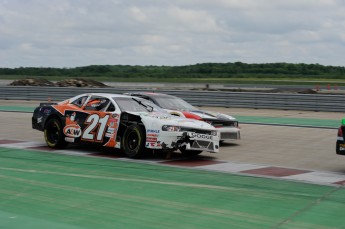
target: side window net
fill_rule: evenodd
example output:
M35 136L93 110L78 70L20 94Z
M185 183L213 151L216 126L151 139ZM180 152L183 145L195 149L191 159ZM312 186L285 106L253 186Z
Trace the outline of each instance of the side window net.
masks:
M71 104L73 104L79 107L82 107L84 104L88 97L89 96L83 96L71 102Z
M92 97L87 103L85 107L85 110L92 110L106 112L111 112L115 111L115 107L114 106L109 99L101 97Z

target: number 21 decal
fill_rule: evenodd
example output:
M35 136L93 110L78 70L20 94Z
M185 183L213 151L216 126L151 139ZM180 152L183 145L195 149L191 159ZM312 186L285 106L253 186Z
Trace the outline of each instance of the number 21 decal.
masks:
M89 116L88 117L85 122L88 126L85 129L81 138L89 141L102 141L107 123L109 118L109 115L107 115L102 118L100 118L97 114L93 114Z

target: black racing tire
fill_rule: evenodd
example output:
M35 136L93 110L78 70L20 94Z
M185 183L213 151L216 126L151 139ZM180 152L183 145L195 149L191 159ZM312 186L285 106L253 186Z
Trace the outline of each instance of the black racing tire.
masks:
M180 150L182 154L182 155L187 156L195 156L200 154L204 151L200 150L186 150L184 146L183 148L180 148Z
M122 143L121 143L124 153L130 158L142 158L145 152L146 134L145 136L144 128L136 124L135 124L128 127L127 128L124 133L122 139Z
M56 118L50 118L45 125L44 130L44 135L46 143L50 148L63 148L67 146L68 144L69 143L65 141L64 138L63 128L60 120Z

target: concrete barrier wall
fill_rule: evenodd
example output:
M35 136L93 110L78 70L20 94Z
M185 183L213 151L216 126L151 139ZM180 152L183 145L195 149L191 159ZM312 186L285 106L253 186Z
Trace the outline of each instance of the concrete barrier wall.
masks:
M170 90L158 89L153 92L164 93L174 95L182 98L196 106L234 107L242 108L273 109L299 110L322 111L342 112L345 111L345 95L339 95L306 94L276 93L228 92L214 91L192 90ZM146 91L154 91L153 90L126 88L78 88L70 87L35 87L25 86L21 87L7 86L0 86L0 99L5 100L30 100L47 101L49 97L53 101L60 101L74 96L79 94L95 92L96 93L118 93L120 94L128 92Z

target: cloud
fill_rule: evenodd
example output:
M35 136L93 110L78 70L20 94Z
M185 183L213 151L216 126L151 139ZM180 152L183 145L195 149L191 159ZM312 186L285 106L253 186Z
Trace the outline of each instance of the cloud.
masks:
M345 50L345 14L344 16L345 2L338 0L293 0L287 1L265 0L189 0L161 1L145 0L52 0L48 1L40 0L2 0L0 4L0 67L38 66L53 67L71 67L95 64L160 65L186 65L207 62L231 62L240 61L250 63L285 62L298 63L317 63L327 65L343 65L342 56Z

